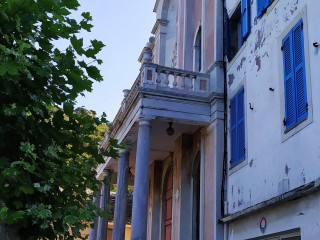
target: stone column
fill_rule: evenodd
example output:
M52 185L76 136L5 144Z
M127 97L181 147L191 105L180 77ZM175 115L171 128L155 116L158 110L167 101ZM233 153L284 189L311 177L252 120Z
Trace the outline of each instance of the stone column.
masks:
M132 225L131 240L146 240L147 226L148 203L149 171L150 147L150 135L151 119L141 118L139 120L139 125L137 145L136 161L135 172L135 176L133 198L132 221Z
M90 226L89 240L96 240L97 236L98 222L98 218L96 213L96 216L93 222L94 226L92 229ZM99 193L94 196L93 197L93 203L97 206L95 207L99 207L99 199L97 195L101 195Z
M110 195L110 180L111 170L109 169L105 169L103 173L103 178L106 183L102 183L101 195L100 200L100 209L105 211L107 208L107 204L109 203ZM108 219L101 217L99 217L98 221L98 225L97 240L105 240L107 237L107 229Z
M128 176L129 168L129 154L127 150L120 150L120 157L118 160L118 169L117 184L115 204L114 214L113 231L112 240L124 240L125 236L126 211L127 201Z

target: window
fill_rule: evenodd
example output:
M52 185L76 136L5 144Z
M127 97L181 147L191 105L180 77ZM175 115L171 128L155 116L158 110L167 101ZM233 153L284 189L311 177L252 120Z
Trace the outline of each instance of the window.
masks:
M275 0L257 0L257 16L260 17L265 13L269 5L271 5L271 3Z
M251 21L250 12L250 0L242 0L241 3L241 30L243 42L246 39L250 32L250 19Z
M285 117L283 123L285 126L285 132L287 132L293 128L308 117L308 104L307 100L306 77L305 64L304 47L303 22L301 19L285 37L282 41L282 46L281 48L283 56L284 89L285 105Z
M194 44L194 71L200 72L202 67L201 58L202 58L201 53L201 28L200 26L197 32Z
M288 235L279 236L279 237L263 238L260 240L301 240L301 237L299 233L299 235L297 234L286 234Z
M245 159L245 151L246 153L245 146L245 122L244 99L244 87L242 87L235 96L231 99L230 104L230 124L231 156L230 167L232 168L233 167Z
M230 62L233 57L234 57L241 47L248 36L250 32L250 0L241 0L241 7L239 3L235 11L230 18L230 19L225 20L227 21L227 25L226 29L227 33L227 44L228 46L227 51L227 55Z

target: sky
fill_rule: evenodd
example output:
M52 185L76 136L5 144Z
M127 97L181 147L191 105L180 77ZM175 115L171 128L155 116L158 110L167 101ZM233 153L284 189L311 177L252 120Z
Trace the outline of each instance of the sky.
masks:
M98 66L105 81L98 83L94 83L92 92L86 92L84 97L77 98L77 106L83 106L88 109L95 110L98 116L105 112L109 121L113 121L123 99L123 89L130 89L133 83L138 75L141 64L138 62L138 58L143 48L148 41L149 37L152 36L151 31L156 19L156 14L152 11L156 0L78 0L82 7L79 7L79 13L84 12L90 12L93 19L92 24L94 26L90 33L81 33L85 42L94 39L100 40L106 45L98 57L103 60L103 64Z

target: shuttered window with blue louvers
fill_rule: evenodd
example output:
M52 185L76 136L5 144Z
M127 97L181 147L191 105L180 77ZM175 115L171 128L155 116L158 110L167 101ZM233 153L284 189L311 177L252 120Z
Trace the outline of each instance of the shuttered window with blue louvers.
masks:
M241 33L243 41L247 38L250 32L250 26L251 28L250 19L250 0L242 0L241 3Z
M263 15L263 14L266 10L270 3L270 0L257 0L257 16L259 17Z
M297 24L287 35L282 42L283 65L284 79L285 105L285 117L283 122L285 126L287 131L291 129L299 123L307 118L308 114L307 92L306 85L305 63L304 50L303 23L301 19Z
M240 162L245 159L246 154L245 145L245 120L244 97L244 88L242 87L238 93L231 99L230 104L230 136L231 154L230 167L232 168Z

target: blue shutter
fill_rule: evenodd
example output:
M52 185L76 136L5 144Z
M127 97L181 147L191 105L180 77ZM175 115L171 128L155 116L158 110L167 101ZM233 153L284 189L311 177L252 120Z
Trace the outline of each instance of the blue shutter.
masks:
M230 104L230 121L231 137L230 135L231 143L231 157L230 166L232 167L239 163L241 161L245 159L245 123L244 119L245 115L244 106L244 88L243 88L231 99Z
M231 159L230 163L231 167L236 164L237 160L237 150L238 146L237 141L237 95L233 97L230 102L230 124L231 134L230 138L231 142Z
M257 0L257 15L258 17L262 16L262 15L267 7L268 7L270 0Z
M286 129L288 129L292 127L296 122L296 110L295 93L294 72L293 65L292 32L290 31L288 35L284 38L282 42L283 60L284 83L285 101L285 111L286 115L285 119L286 125Z
M292 31L293 38L294 60L294 74L295 78L296 96L296 110L297 122L298 122L308 117L307 104L306 82L305 69L304 49L303 28L303 23L301 19Z
M238 162L239 162L245 159L245 124L244 118L245 114L244 109L244 88L242 88L237 95L237 134L238 140L237 138L238 146Z
M241 3L241 27L242 39L245 40L249 34L250 32L250 0L242 0Z

